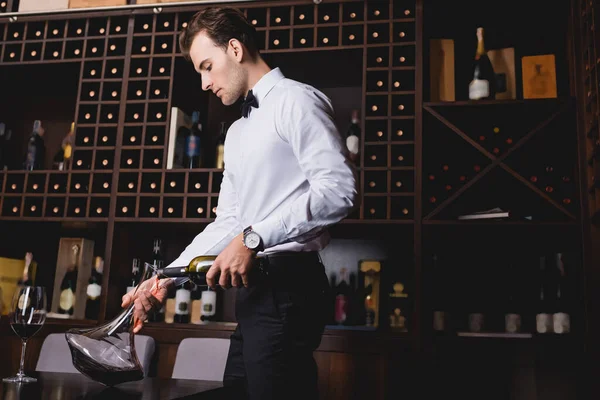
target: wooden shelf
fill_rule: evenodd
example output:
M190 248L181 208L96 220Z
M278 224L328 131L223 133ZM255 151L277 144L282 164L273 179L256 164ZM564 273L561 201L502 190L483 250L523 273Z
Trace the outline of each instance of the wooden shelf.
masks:
M430 102L423 102L423 107L459 107L482 106L487 106L518 105L534 104L545 103L561 103L571 101L571 98L552 98L550 99L523 99L501 100L480 100L452 101Z
M575 227L580 224L576 221L569 221L565 222L559 221L554 222L552 221L526 221L504 220L471 220L467 221L459 220L424 220L422 225L429 225L436 226L434 225L479 226L520 226L535 227L556 226Z

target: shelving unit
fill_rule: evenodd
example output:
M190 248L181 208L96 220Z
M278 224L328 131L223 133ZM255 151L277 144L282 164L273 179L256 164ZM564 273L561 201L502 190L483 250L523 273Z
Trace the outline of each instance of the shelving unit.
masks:
M334 238L377 240L394 251L385 278L390 284L398 273L407 280L411 306L407 313L409 332L396 333L383 326L375 330L328 327L316 357L322 372L322 393L337 398L357 398L368 392L375 398L388 398L399 375L416 382L418 377L440 378L439 365L452 368L458 349L468 350L464 360L495 353L496 346L512 348L505 357L539 358L538 348L572 349L574 360L584 359L577 339L594 340L586 327L594 312L584 304L591 288L573 300L573 331L569 336L547 339L529 331L514 335L496 331L473 333L458 329L438 337L431 327L432 303L437 280L430 256L449 247L468 253L487 248L492 255L519 255L548 251L583 253L570 276L577 288L592 273L590 223L597 219L588 161L596 168L592 155L598 129L597 95L581 96L597 87L594 39L588 28L595 18L591 4L572 2L572 17L561 14L568 6L533 24L525 11L511 27L488 15L482 16L491 48L517 45L518 57L536 50L557 54L558 99L524 100L519 90L516 100L465 101L469 69L463 61L473 57L474 17L438 0L325 0L317 6L310 0L236 2L256 28L261 54L273 66L280 66L287 76L316 86L333 100L338 125L343 132L353 109L361 109L360 208L331 230ZM105 256L105 266L100 322L116 316L130 271L130 258L149 253L150 239L158 233L171 241L164 258L171 261L203 227L214 219L223 170L211 168L214 155L207 152L203 169L167 169L168 134L172 107L200 110L210 150L221 122L239 118L238 105L228 108L201 90L200 78L180 54L177 34L200 6L164 4L160 13L153 12L152 6L23 16L11 22L10 14L0 16L0 84L10 83L15 96L0 98L0 110L27 104L38 90L47 108L39 117L23 113L0 117L16 120L20 142L13 142L13 154L20 154L33 119L47 120L46 150L51 159L72 120L77 124L73 162L66 171L44 170L28 172L14 169L0 173L0 239L0 255L20 256L27 235L9 233L21 227L33 231L31 241L50 250L38 251L41 262L49 266L57 259L44 237L87 233L96 239L96 254ZM429 99L428 39L447 36L456 39L457 102L436 102ZM205 325L150 324L143 330L159 342L155 374L169 377L175 345L188 336L229 337L233 324L229 320ZM500 206L533 219L462 221L459 215ZM54 332L94 322L50 320L45 330ZM587 75L580 74L573 54L581 54ZM570 33L577 28L587 34L579 45ZM405 394L422 393L417 384L406 383ZM40 277L51 284L55 275L49 268ZM528 386L537 381L513 368ZM335 393L336 377L344 376L342 392ZM455 259L448 267L459 272L463 260ZM351 379L360 369L365 382ZM40 79L26 79L47 68ZM4 337L11 335L3 322ZM588 141L583 154L582 137ZM29 74L12 72L24 68Z

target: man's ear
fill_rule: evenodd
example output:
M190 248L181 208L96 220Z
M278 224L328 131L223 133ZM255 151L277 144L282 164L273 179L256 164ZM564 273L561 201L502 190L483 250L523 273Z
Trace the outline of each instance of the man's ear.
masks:
M237 61L240 62L242 61L244 54L244 47L240 41L238 39L232 38L231 40L230 38L228 45L228 49Z

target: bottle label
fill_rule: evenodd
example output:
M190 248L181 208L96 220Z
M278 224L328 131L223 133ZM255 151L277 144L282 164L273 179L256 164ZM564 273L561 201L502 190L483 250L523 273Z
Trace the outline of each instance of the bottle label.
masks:
M469 315L469 330L472 332L481 332L483 328L484 319L484 315L481 313L472 313L470 314Z
M505 328L506 332L511 333L515 333L520 332L521 328L521 316L518 314L513 313L509 313L505 315Z
M346 141L346 145L350 153L355 155L358 154L359 150L359 139L356 135L352 135L347 137Z
M87 286L87 297L92 300L96 300L101 294L101 287L100 285L96 283L92 283Z
M201 296L202 308L202 316L211 316L215 315L216 311L216 292L207 290L202 292Z
M570 333L570 316L566 313L560 312L553 315L553 324L554 332L558 334Z
M175 302L176 302L175 313L181 315L185 315L189 314L189 304L191 296L190 295L190 291L185 289L180 289L176 291Z
M192 135L191 135L186 138L186 153L188 157L194 157L198 155L199 153L199 140L198 136Z
M75 301L75 297L73 292L70 288L62 291L60 295L59 304L60 308L64 310L70 310L74 305Z
M486 80L475 79L470 82L469 88L469 99L475 100L488 97L489 95L489 82Z
M551 315L546 313L540 313L536 315L536 329L538 333L551 333L553 330L553 324Z
M337 295L335 299L335 322L340 323L342 323L346 321L347 315L347 296L343 295Z
M434 330L439 331L444 331L445 329L445 312L443 311L434 311L433 316L433 326Z

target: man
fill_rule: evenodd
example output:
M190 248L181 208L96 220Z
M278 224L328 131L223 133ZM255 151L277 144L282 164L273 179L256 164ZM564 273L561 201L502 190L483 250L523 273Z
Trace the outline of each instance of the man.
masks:
M215 220L205 228L169 267L187 265L194 256L219 254L206 276L211 288L217 283L222 287L237 287L236 302L237 329L232 336L224 379L226 385L241 385L250 399L318 398L316 365L312 353L319 345L324 328L329 284L317 252L328 244L327 227L342 220L354 207L357 194L356 177L339 133L335 127L330 100L315 88L286 78L278 68L271 69L259 55L254 38L255 31L239 11L231 8L208 8L195 15L180 36L181 51L201 76L203 90L210 90L227 106L244 97L242 117L231 125L226 138L224 155L225 165ZM135 318L144 322L148 311L165 301L167 290L161 289L153 295L144 284L133 299L131 293L124 296L123 307L135 301ZM261 260L259 273L255 257ZM136 333L142 328L140 323L135 326Z

